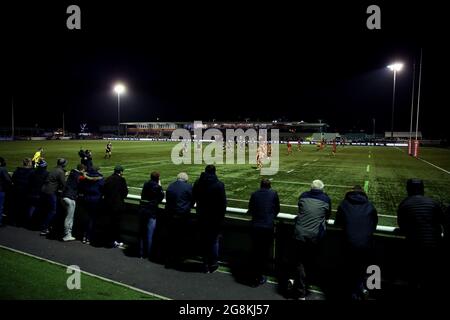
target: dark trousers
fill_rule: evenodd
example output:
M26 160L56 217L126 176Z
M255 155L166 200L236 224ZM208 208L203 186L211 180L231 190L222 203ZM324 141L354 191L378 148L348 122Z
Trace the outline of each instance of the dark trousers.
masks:
M200 237L201 249L204 265L207 267L214 267L218 266L219 248L219 231L212 226L201 225L200 230Z
M189 232L191 229L191 224L186 213L186 217L181 215L171 216L169 220L168 232L167 236L166 245L166 266L170 267L175 266L183 261L186 257L189 239L188 238Z
M251 255L252 261L251 260L252 270L252 277L257 281L262 280L264 272L265 272L268 259L269 256L271 256L270 251L273 241L273 229L265 228L252 228L251 232L252 242L252 251Z
M46 213L44 220L41 226L41 230L47 230L51 225L56 215L57 211L57 198L56 194L44 194L44 192L41 196L42 202L45 207Z
M123 210L120 206L119 208L111 208L107 211L109 215L110 213L110 239L112 243L116 241L120 242L121 238L121 219Z
M430 299L433 296L438 296L442 289L445 289L446 275L448 271L443 269L444 262L442 258L442 249L438 247L433 247L429 248L409 248L408 253L408 281L410 289L409 292L413 298L421 297Z
M348 297L352 297L357 299L362 297L364 286L365 288L365 281L367 277L367 268L370 263L372 252L371 248L357 248L349 246L344 247L345 263L345 268L344 273L346 277L345 281L346 293Z
M0 192L0 225L2 225L3 211L4 206L5 194L4 192Z
M317 243L309 239L304 240L306 241L295 240L294 268L294 277L293 294L301 298L305 297L307 292L307 275L306 271L310 269L315 262L317 255L319 247Z
M92 241L94 236L95 236L95 227L96 221L99 215L99 212L101 208L100 204L100 200L98 201L87 201L83 202L83 203L88 214L88 219L86 219L83 228L83 237L87 239L85 240Z

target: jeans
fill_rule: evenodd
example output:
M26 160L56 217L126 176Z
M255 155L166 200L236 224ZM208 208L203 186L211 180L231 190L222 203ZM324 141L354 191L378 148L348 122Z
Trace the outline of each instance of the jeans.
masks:
M27 219L29 223L32 220L35 213L39 206L40 206L41 198L40 196L30 196L29 199L29 205L27 213Z
M64 235L67 236L71 236L72 232L73 223L74 219L74 215L76 204L75 200L69 199L71 198L64 197L63 200L63 204L65 208L66 213L66 217L64 223Z
M146 218L143 222L143 226L141 226L140 247L140 256L145 257L143 256L150 257L152 245L154 232L156 227L156 218Z
M0 225L2 224L3 212L5 196L5 193L4 192L0 192Z
M41 227L41 230L47 230L51 224L53 220L56 215L57 207L57 197L55 194L47 195L49 194L44 194L42 195L43 199L43 203L45 204L47 211L44 221Z

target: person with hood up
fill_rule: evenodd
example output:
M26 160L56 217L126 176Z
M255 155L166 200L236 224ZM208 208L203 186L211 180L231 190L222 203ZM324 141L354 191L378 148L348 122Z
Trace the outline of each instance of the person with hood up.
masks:
M218 178L216 174L216 169L214 165L208 165L198 180L194 183L193 190L193 196L196 203L196 211L199 215L199 227L204 267L205 273L211 273L216 271L218 267L219 247L219 238L226 210L227 201L224 184Z
M369 265L373 255L373 237L378 221L378 217L376 209L368 199L367 195L361 187L356 184L351 191L347 192L344 199L339 206L336 215L335 226L340 226L343 230L343 245L346 264L346 271L348 275L346 278L352 300L363 300L367 291L364 287L364 283L367 267Z

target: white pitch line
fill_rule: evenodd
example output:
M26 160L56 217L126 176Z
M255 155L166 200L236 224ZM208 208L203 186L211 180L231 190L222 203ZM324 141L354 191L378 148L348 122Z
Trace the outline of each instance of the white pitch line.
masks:
M171 300L170 298L166 297L153 293L134 287L117 281L100 276L80 269L80 272L89 276L111 283L139 292L165 300ZM0 244L0 248L24 255L30 257L56 265L63 267L67 269L69 266L61 263L44 258L25 252L12 248L1 245Z
M315 162L319 160L320 159L314 159L313 162Z
M450 172L436 165L425 160L421 158L416 158L438 169L448 174L450 174Z
M287 171L287 173L290 173L294 171L294 169L290 169L292 170Z
M301 166L305 166L309 165L309 162L306 163Z
M442 171L448 174L450 174L450 172L436 165L421 158L417 157L417 159L422 161ZM403 153L407 153L405 152L399 148L398 147L394 147L398 150Z

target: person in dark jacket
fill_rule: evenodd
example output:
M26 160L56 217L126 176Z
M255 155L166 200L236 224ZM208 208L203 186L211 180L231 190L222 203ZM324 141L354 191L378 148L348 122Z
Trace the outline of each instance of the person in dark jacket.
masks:
M352 191L347 192L344 199L339 206L336 215L335 225L343 228L344 249L346 264L345 270L348 275L347 279L352 299L356 300L360 300L364 298L364 281L367 267L373 254L373 237L378 221L378 216L376 210L361 187L357 185L353 187Z
M60 197L65 185L65 168L67 164L67 160L62 158L57 160L57 167L50 172L42 188L42 201L45 206L46 212L44 220L41 227L41 235L45 236L49 234L51 225L55 216L56 216L57 210L58 197Z
M295 250L296 255L294 259L295 266L293 290L294 298L305 299L307 291L306 274L305 270L309 268L313 263L318 252L320 240L324 237L326 229L326 220L330 217L331 211L331 201L327 194L323 192L324 185L322 181L318 180L314 180L311 186L311 190L301 194L298 203L298 214L295 220L294 228Z
M28 206L28 214L27 218L28 222L28 226L31 227L32 225L32 221L36 211L36 209L41 207L41 193L42 187L47 179L49 174L47 170L47 162L44 160L40 160L36 165L36 169L30 174L29 181Z
M442 252L443 242L442 233L445 223L442 209L438 203L432 199L424 195L424 185L422 180L418 179L408 179L406 188L408 195L399 205L398 210L397 222L401 233L405 235L408 249L408 254L410 261L410 284L414 292L421 295L435 286L440 282L439 277L442 270L438 270L441 263L440 259Z
M85 173L86 178L81 180L80 184L78 186L79 194L80 198L80 202L87 212L88 218L84 224L82 232L83 236L82 241L85 244L90 244L93 238L95 224L101 208L102 193L103 193L105 181L104 180L99 167L93 167Z
M177 175L177 180L169 185L166 191L166 202L165 209L169 219L169 227L166 251L166 268L171 268L176 266L184 260L187 246L189 231L191 231L191 226L190 211L194 204L193 197L192 185L188 183L188 175L182 172Z
M93 168L93 164L92 153L90 150L86 150L80 149L80 151L78 153L82 165L83 164L85 166L87 171L88 171Z
M2 223L4 207L5 199L6 192L9 191L10 187L11 187L12 183L11 177L6 169L6 162L4 158L0 157L0 227L4 225Z
M114 169L114 173L106 179L104 187L104 197L105 209L106 213L110 216L111 220L111 242L113 247L123 247L124 243L120 241L120 221L122 213L125 209L125 200L128 194L128 190L127 183L123 175L124 169L121 165L117 165Z
M27 201L29 192L29 178L33 171L33 167L32 162L30 158L25 158L22 163L24 165L21 167L17 167L12 176L12 181L13 185L12 192L12 206L10 214L11 214L11 223L19 225L23 225L26 220L28 205Z
M63 206L65 210L64 231L63 241L72 241L76 239L72 235L72 229L76 205L76 201L78 197L78 187L81 181L85 179L85 175L84 175L86 168L83 164L78 164L76 169L72 169L69 174L62 195Z
M194 183L193 190L193 196L196 203L196 211L199 215L199 223L200 239L202 246L202 252L205 272L210 273L216 271L218 267L219 245L219 238L226 210L227 201L224 184L219 180L216 174L216 169L214 165L208 165L198 180Z
M252 218L251 224L252 246L252 251L253 279L254 285L261 285L265 283L266 279L263 274L265 265L267 261L267 257L273 242L274 230L274 220L280 210L280 204L277 192L271 189L271 183L269 179L265 178L261 180L260 189L251 194L249 204L248 213Z
M152 172L150 176L150 180L144 183L141 194L140 223L140 256L150 258L151 251L154 231L156 227L157 217L159 210L158 206L164 198L164 192L160 184L160 176L159 172Z

